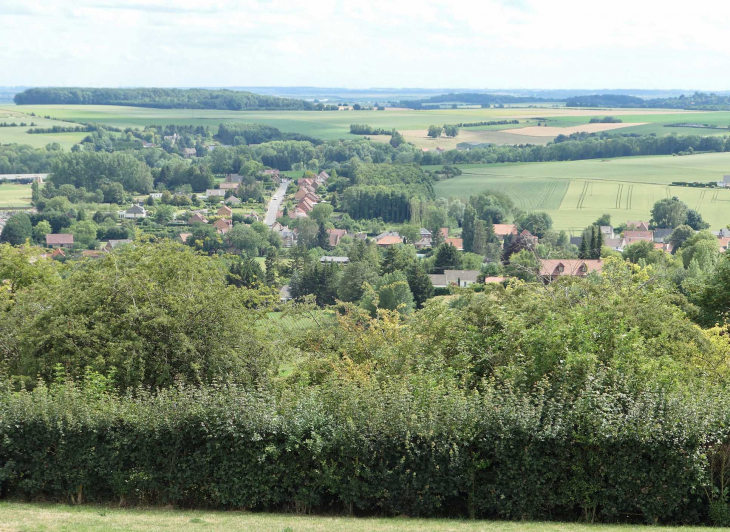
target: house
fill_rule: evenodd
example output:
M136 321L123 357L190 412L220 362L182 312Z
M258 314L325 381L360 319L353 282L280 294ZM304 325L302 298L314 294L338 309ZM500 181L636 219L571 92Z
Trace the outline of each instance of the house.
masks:
M123 239L115 240L111 239L113 240L109 240L104 248L105 251L111 251L120 245L124 245L133 243L131 239Z
M440 229L440 233L441 235L444 239L448 239L449 237L449 229L445 227Z
M157 193L151 193L150 192L149 197L153 199L158 200L162 198L163 194L164 193Z
M238 183L234 183L222 182L224 183L220 183L219 188L226 191L229 190L236 190L241 185Z
M666 253L671 253L673 248L672 244L668 242L655 242L654 244L654 248L658 250L663 251Z
M672 233L673 233L673 229L669 228L658 228L653 231L653 236L654 242L662 243L668 240Z
M226 190L222 189L207 189L206 192L206 196L209 197L225 197Z
M450 244L454 246L458 251L463 251L463 239L459 238L446 238L445 241L446 244Z
M430 278L434 288L445 288L451 286L467 287L477 282L478 277L480 273L478 270L445 270L443 274L429 274L429 278Z
M100 258L103 254L103 252L99 250L83 250L82 253L82 257L89 258ZM61 249L56 250L62 253Z
M225 182L228 183L241 183L243 180L243 176L240 175L236 173L231 173L233 174L226 174L225 178Z
M627 224L627 230L638 231L649 231L649 223L641 221L628 221Z
M298 206L296 206L293 211L289 213L290 218L295 218L293 219L302 218L306 218L308 213Z
M381 247L390 247L390 246L403 243L402 237L398 236L386 236L381 238L376 241L376 244Z
M602 234L604 239L608 238L610 239L615 238L614 230L613 227L609 226L599 226L599 228Z
M525 229L520 234L520 235L525 241L527 243L532 247L534 248L538 243L539 239L537 236L532 235L529 231Z
M69 248L73 247L74 242L74 238L72 234L46 234L46 243L48 247L55 248Z
M310 200L308 198L304 198L297 204L296 209L298 209L305 212L306 213L310 212L313 208L314 207L314 203Z
M244 215L245 218L249 218L254 220L255 221L261 221L261 216L257 213L252 211Z
M603 244L604 246L608 247L612 250L622 252L626 245L625 243L625 239L621 238L605 238Z
M436 150L436 152L440 154L446 151L446 149L439 147L437 147Z
M189 237L193 234L191 233L181 233L180 232L179 237L183 243L186 243L188 238Z
M330 247L334 247L338 245L342 237L347 235L347 231L343 229L328 229L327 232L329 235L329 243Z
M330 176L327 172L323 171L321 171L318 175L317 177L325 181L329 179L330 177Z
M389 236L400 237L400 234L396 231L387 231L380 234L375 237L376 242L384 238Z
M313 193L311 188L307 187L301 187L294 196L295 201L299 201L308 197L312 201L316 203L320 201L320 199L317 195Z
M547 281L551 281L560 276L585 276L592 272L601 272L603 264L602 260L564 259L542 259L540 267L540 276Z
M139 205L134 205L125 211L124 216L125 219L130 219L145 218L147 215L145 208Z
M234 205L239 205L243 202L240 199L235 196L231 196L225 200L225 203L229 205L236 206Z
M182 152L184 158L190 158L195 157L197 153L195 148L184 148L183 147Z
M187 223L191 225L197 223L202 223L207 224L208 220L203 216L199 213L194 213L189 219Z
M431 247L432 243L430 236L428 237L423 237L414 244L414 247L419 250L422 249L426 248ZM463 246L463 241L462 244Z
M348 264L350 261L349 257L343 256L324 256L320 258L320 263L329 263Z
M723 188L730 188L730 175L724 175L722 181L717 182L717 186Z
M642 241L653 242L654 240L652 231L644 230L624 230L624 236L626 247L636 242Z
M292 298L289 285L284 285L280 290L280 300L281 302L285 302L291 300Z
M231 230L233 224L231 219L221 218L212 224L219 234L225 234Z
M506 281L509 279L506 277L485 277L484 282L485 284L496 283L501 283Z
M718 239L719 246L720 250L720 252L726 252L728 249L729 244L730 246L730 237L724 237Z
M726 228L723 228L719 231L714 231L711 233L719 238L730 238L730 229Z
M173 146L176 142L176 141L180 139L180 136L176 133L172 134L174 135L169 136L165 136L164 135L163 140L168 141L170 141Z
M143 141L142 143L142 147L145 148L154 148L157 146L154 144L149 142Z
M515 224L494 224L494 230L495 234L500 240L504 240L505 237L509 235L517 235L518 233L517 228Z
M54 249L52 253L51 254L51 258L63 257L65 258L66 257L65 253L61 247Z
M232 209L229 207L224 205L219 208L216 214L219 216L226 217L231 217L232 215Z

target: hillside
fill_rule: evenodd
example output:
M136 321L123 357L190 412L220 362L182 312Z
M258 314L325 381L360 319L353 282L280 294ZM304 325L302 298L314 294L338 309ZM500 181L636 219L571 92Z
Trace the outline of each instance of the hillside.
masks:
M263 95L240 91L224 90L147 88L122 89L104 88L82 88L49 87L28 89L15 95L14 100L17 105L48 104L94 105L114 105L159 108L166 109L208 109L231 110L309 110L314 109L313 105L302 100Z

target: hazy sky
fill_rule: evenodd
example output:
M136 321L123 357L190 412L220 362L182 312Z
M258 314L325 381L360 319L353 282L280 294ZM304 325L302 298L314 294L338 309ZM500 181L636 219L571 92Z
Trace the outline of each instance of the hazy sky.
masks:
M290 86L295 85L352 87L595 88L696 88L710 90L730 89L730 47L727 43L730 18L730 1L618 0L599 2L588 0L356 0L0 0L0 86L19 85L134 86Z

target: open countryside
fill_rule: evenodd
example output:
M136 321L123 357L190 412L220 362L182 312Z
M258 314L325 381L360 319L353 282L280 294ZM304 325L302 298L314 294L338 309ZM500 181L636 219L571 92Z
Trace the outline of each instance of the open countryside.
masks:
M667 156L633 157L581 161L486 165L460 165L463 175L436 183L437 195L447 198L453 196L465 198L486 191L502 191L509 195L520 209L546 211L551 215L557 229L579 231L603 214L608 213L617 221L648 219L652 205L660 199L676 196L703 215L714 226L726 226L730 212L730 190L671 186L671 182L698 182L707 183L721 181L723 174L730 174L730 153L713 153L679 157Z

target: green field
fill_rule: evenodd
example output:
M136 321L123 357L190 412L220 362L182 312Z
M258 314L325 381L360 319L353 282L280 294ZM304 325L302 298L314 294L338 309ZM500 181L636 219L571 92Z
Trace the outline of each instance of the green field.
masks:
M0 208L25 208L31 206L31 185L7 184L0 184Z
M668 532L697 532L709 530L703 527L660 527L641 525L595 525L543 522L518 522L396 518L364 518L307 516L287 514L265 514L242 512L185 511L168 509L124 509L94 506L74 506L2 502L0 506L0 532L156 532L172 530L179 532L207 530L214 532L448 532Z
M65 149L69 149L72 145L80 142L89 133L64 133L32 134L26 133L31 127L0 127L0 144L26 144L36 147L43 147L52 142L57 142ZM23 122L27 124L36 123L36 127L47 128L55 125L68 127L76 124L27 115L32 111L13 106L5 106L0 109L0 122L14 123L19 124ZM49 113L36 113L43 116Z
M552 139L499 133L500 130L536 125L536 118L548 118L548 126L565 127L587 124L591 117L625 113L632 113L621 117L625 123L647 121L647 125L621 128L619 132L667 134L673 132L689 134L727 134L729 130L714 130L683 128L665 128L664 124L683 122L713 123L724 127L730 124L730 112L692 112L652 110L586 110L563 108L546 108L542 109L513 107L501 109L446 109L422 111L404 110L368 111L245 111L158 109L122 106L38 105L24 106L0 105L0 117L11 113L20 118L22 113L34 113L40 116L50 116L59 121L94 122L122 128L172 124L208 125L215 131L220 122L239 122L268 124L286 132L305 134L327 140L358 137L349 133L350 123L367 124L377 128L396 129L406 132L406 138L420 147L428 147L435 142L424 138L426 129L433 124L450 124L509 119L519 119L521 124L467 128L457 141L516 144L530 142L543 144ZM65 147L83 138L83 134L37 135L26 135L21 128L0 128L0 143L19 142L41 145L54 141L62 142ZM34 119L41 126L48 126L43 119ZM67 125L55 121L51 124ZM25 137L46 137L29 139ZM31 120L26 116L23 121Z
M458 177L437 183L436 192L439 197L457 196L465 198L485 190L498 190L507 193L520 209L547 211L552 217L556 229L579 231L604 213L611 214L614 225L630 220L649 220L652 204L662 198L677 196L694 209L698 210L715 230L730 224L730 190L686 188L669 186L672 181L697 181L701 182L720 181L724 174L730 174L730 153L713 153L681 157L666 156L634 157L599 160L493 165L460 165L464 174Z

